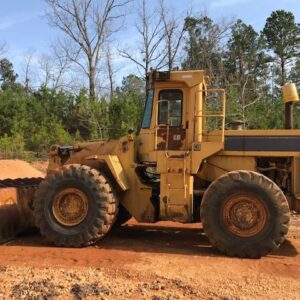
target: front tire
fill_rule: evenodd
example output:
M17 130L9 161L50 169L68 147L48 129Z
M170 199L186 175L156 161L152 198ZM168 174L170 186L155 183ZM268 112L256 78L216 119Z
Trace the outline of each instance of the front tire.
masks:
M67 165L50 175L41 183L40 187L35 196L34 207L35 222L41 233L49 241L58 246L75 247L82 247L93 243L104 236L110 229L116 217L118 204L110 183L105 175L87 166L79 165Z
M261 174L255 172L241 171L233 171L222 176L213 182L208 188L203 197L201 205L201 218L204 230L211 243L222 252L230 256L257 258L267 254L278 248L282 243L288 231L289 221L289 207L286 198L281 190L273 181Z

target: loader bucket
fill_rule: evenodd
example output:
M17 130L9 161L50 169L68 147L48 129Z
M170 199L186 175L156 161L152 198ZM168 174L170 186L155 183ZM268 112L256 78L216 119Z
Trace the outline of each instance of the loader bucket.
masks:
M0 160L0 242L6 241L14 237L18 234L34 227L33 212L33 200L34 194L44 177L43 173L35 169L25 162L17 160Z

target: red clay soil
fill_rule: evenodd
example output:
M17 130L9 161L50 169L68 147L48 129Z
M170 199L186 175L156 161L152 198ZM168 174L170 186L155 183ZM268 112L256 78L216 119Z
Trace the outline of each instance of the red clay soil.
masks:
M149 299L153 300L182 299L300 299L300 228L293 225L287 240L274 254L256 260L225 257L210 245L199 224L183 225L164 221L154 225L140 225L131 220L128 224L113 232L93 246L79 249L56 248L49 244L37 233L21 237L0 247L0 298L31 299L35 298L56 299Z
M44 174L33 167L28 163L24 161L18 160L0 160L0 180L8 179L29 178L40 177L44 177Z
M300 299L300 216L294 216L286 242L276 252L257 260L225 257L212 247L201 228L201 224L185 225L168 222L141 225L132 220L119 229L113 231L95 245L80 249L60 248L54 247L36 232L29 233L7 243L0 245L0 299L138 299L161 300L184 299ZM25 162L0 161L0 176L11 177L21 174L31 177L45 172L47 164L43 162L33 165L41 171L31 170Z
M46 174L48 166L48 161L37 160L39 161L35 161L31 163L31 166L44 174Z

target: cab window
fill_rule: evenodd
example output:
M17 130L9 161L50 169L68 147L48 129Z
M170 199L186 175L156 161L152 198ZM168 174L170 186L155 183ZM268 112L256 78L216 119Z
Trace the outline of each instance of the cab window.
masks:
M177 127L181 126L182 122L182 111L183 93L181 90L167 89L169 90L164 90L160 91L159 95L158 116L158 125L168 125L173 127Z
M150 126L152 113L152 109L154 96L154 91L155 90L152 89L148 90L146 103L145 106L144 115L142 123L142 128L149 128Z

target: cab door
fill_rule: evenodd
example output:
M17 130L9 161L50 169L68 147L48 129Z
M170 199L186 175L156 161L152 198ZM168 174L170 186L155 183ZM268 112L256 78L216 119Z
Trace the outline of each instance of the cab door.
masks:
M186 129L185 110L185 89L177 89L167 88L165 89L161 89L158 91L157 110L157 139L156 150L186 150Z

